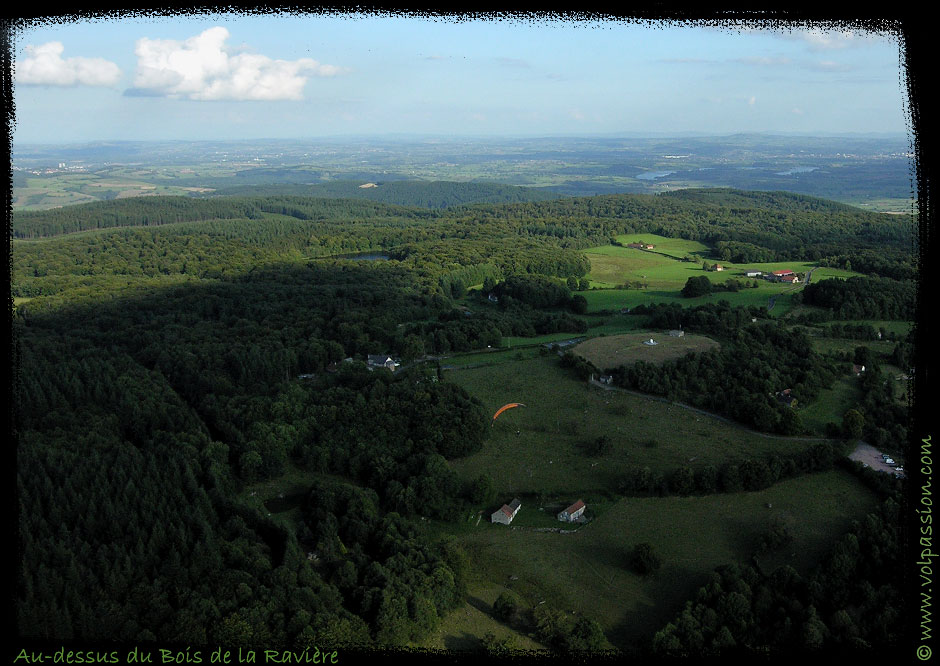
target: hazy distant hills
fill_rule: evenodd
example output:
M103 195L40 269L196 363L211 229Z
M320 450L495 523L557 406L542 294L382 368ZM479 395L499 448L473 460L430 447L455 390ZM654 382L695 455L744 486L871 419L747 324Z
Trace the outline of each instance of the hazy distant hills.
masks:
M562 198L562 194L548 189L516 186L494 183L435 181L431 182L398 180L382 181L361 181L345 180L314 184L249 185L223 188L214 192L211 196L291 196L363 199L381 203L438 209L461 205L479 203L513 203L548 200Z
M651 194L693 188L731 188L741 190L789 191L888 212L908 212L917 189L912 150L906 137L870 136L811 137L762 134L741 134L728 136L636 137L547 137L524 139L426 139L351 138L326 140L211 142L102 142L77 146L15 145L13 153L14 208L25 210L39 210L93 201L155 195L202 196L290 196L348 198L434 209L470 204L517 203L561 198L629 193Z

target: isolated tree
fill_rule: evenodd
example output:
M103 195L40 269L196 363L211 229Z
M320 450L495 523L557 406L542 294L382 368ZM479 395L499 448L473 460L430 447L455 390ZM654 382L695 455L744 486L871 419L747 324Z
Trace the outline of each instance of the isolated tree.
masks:
M597 437L584 443L582 447L586 455L593 457L609 454L613 448L613 444L610 436L605 434Z
M603 631L598 622L585 616L580 616L576 621L571 631L564 639L562 646L566 651L594 651L601 650L607 641Z
M520 607L519 600L517 596L510 591L506 590L501 593L493 603L493 609L497 616L504 622L511 623L515 617Z
M652 545L646 541L635 546L630 555L630 564L633 569L644 576L652 574L660 568L662 564L661 557L655 553Z
M842 435L847 439L858 439L862 436L865 420L862 414L856 409L850 409L843 415L842 426Z
M681 291L682 297L690 298L709 294L712 290L711 281L705 276L689 277Z
M793 540L793 536L787 523L782 517L777 516L772 519L769 526L760 536L758 542L758 548L759 552L768 552L777 550L790 544Z

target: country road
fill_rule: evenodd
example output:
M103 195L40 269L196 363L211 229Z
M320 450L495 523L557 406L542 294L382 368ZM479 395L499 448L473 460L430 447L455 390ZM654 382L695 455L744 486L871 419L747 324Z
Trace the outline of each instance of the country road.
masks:
M782 292L784 294L792 292L802 288L810 283L812 274L816 269L818 267L814 267L807 272L805 280L802 284L796 285L789 289ZM770 296L767 309L769 313L775 305L778 294L773 296Z

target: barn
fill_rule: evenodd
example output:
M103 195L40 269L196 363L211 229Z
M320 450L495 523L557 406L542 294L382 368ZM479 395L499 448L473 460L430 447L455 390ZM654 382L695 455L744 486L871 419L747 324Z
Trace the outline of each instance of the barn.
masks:
M568 522L573 522L578 520L584 512L586 508L585 503L580 499L557 515L559 521Z
M507 505L505 504L498 510L491 515L491 522L509 525L518 512L521 506L521 501L518 499L514 499Z

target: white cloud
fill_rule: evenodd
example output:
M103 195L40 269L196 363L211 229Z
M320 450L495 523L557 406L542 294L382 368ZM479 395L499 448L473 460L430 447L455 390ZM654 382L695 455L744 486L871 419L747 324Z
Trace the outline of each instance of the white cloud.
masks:
M846 30L825 30L817 28L810 29L797 29L784 36L788 39L802 41L813 51L837 50L876 43L884 40L886 36L873 32L869 33Z
M345 69L306 58L290 61L276 60L263 55L251 53L232 53L224 46L230 34L224 27L214 27L182 42L174 40L160 40L144 38L137 41L135 52L139 59L134 84L138 92L199 100L302 100L304 86L311 76L328 77L343 73Z
M29 45L25 46L26 58L15 63L16 83L30 85L73 86L81 85L94 86L111 86L117 83L121 75L119 67L112 62L101 58L74 57L63 59L64 46L61 42L54 41L37 46Z

